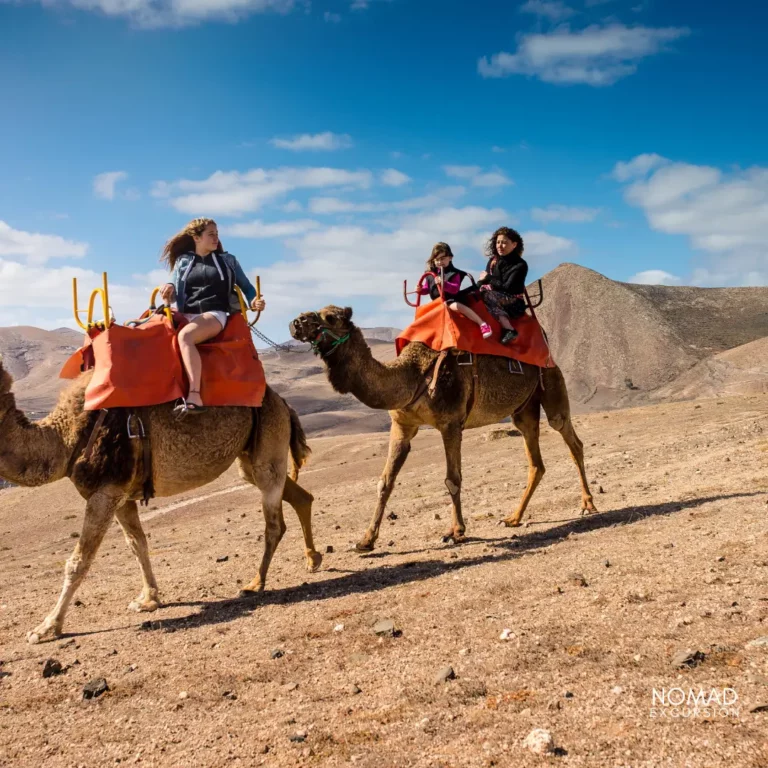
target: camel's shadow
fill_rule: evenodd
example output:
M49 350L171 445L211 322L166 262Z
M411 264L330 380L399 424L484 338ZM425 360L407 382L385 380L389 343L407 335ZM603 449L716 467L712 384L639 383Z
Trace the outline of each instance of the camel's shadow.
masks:
M739 498L762 496L764 492L750 492L718 495L651 505L639 505L573 519L546 530L501 537L467 539L468 543L483 544L508 551L502 553L496 552L447 561L440 559L407 562L389 566L383 564L377 567L355 572L341 571L342 576L296 587L269 590L250 597L212 601L194 601L166 604L167 607L199 606L203 609L198 613L171 619L160 619L144 622L141 630L159 630L167 632L229 622L251 613L260 606L289 604L312 600L324 600L374 592L394 586L431 579L447 573L455 573L464 569L494 562L504 562L516 559L522 555L564 541L570 534L582 534L609 527L630 524L652 516L665 516L713 502ZM394 555L420 554L430 549L405 552L401 551L390 553Z

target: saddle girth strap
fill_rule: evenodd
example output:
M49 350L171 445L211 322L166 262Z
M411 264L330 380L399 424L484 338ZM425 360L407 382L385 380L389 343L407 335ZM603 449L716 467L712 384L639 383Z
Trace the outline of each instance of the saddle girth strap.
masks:
M143 408L130 409L127 419L127 426L129 438L141 440L142 492L141 505L148 506L149 500L154 497L154 489L152 473L152 464L151 443L148 425L149 423L147 409Z

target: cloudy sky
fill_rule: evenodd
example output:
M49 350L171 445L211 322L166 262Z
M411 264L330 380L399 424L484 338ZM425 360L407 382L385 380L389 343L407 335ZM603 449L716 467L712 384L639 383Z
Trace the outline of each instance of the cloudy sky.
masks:
M2 113L0 124L0 325L31 324L52 328L70 323L70 277L78 276L85 292L107 268L118 320L137 315L147 304L150 287L165 280L157 258L165 240L194 215L215 216L225 245L252 275L259 273L268 305L261 328L276 339L286 338L286 324L296 313L332 302L353 305L362 324L403 325L410 315L401 298L403 278L416 279L435 240L451 242L461 267L479 273L483 242L496 227L507 223L522 231L534 278L565 260L585 265L618 280L703 285L768 285L768 141L766 5L749 0L545 0L521 2L399 0L0 0Z

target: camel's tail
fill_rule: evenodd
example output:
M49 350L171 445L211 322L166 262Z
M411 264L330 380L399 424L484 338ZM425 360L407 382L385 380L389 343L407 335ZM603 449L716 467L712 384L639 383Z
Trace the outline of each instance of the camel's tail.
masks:
M290 442L291 466L289 473L290 478L294 481L298 480L299 471L307 462L311 454L311 450L308 445L305 433L301 424L297 412L288 406L290 415L291 427Z

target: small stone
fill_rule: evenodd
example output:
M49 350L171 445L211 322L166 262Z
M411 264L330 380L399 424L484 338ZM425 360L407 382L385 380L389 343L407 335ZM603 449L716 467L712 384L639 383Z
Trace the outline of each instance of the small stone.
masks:
M670 662L673 667L680 668L689 668L697 665L704 660L705 654L700 651L682 650L675 654Z
M178 694L178 698L182 700L187 699L188 697L188 692L186 691L182 691Z
M238 698L236 693L232 691L224 691L222 694L223 697L229 700L237 700L237 697Z
M768 647L768 636L762 636L751 641L747 643L747 647Z
M339 623L334 627L334 631L337 632L342 632L344 629L344 625L343 623Z
M375 634L381 637L385 636L394 637L396 630L394 621L390 619L385 619L376 623L373 629Z
M459 651L459 655L461 656L465 656L470 654L472 649L468 648L464 648Z
M750 713L768 712L768 702L759 704L749 709Z
M434 515L434 519L436 520L440 520L441 518L440 514L439 513L435 513Z
M272 660L273 659L278 659L283 657L284 655L284 651L280 649L277 648L272 650L270 654Z
M80 537L80 536L79 532L73 532L70 534L70 538L76 539Z
M572 692L568 691L567 690L564 694L564 698L569 699L574 698L574 694Z
M611 566L610 560L606 559L604 560L603 561L603 565L607 568Z
M216 562L219 563L227 562L229 558L228 555L221 555L223 556L219 556L216 558Z
M605 492L602 486L603 485L599 485L597 491L600 494L604 494Z
M390 540L387 546L391 547L395 545L395 541L394 540Z
M620 686L616 686L612 688L611 692L615 695L619 695L623 693L624 689Z
M724 556L720 556L716 558L716 562L724 562L726 558Z
M633 656L634 661L638 663L640 662L642 658L641 654L637 654Z
M282 687L285 692L292 692L298 689L299 685L299 684L295 682L291 682Z
M88 682L83 688L83 699L87 700L97 698L110 690L106 680L103 678L95 678Z
M514 639L516 636L514 632L510 628L505 628L501 633L499 639L505 641L510 639Z
M49 657L45 662L42 674L43 678L49 678L63 673L63 669L61 663L57 660Z
M531 731L525 739L522 745L535 754L542 755L551 754L554 750L554 741L550 732L544 729L538 728Z
M348 693L352 695L356 695L362 693L362 690L355 684L350 684L346 689Z
M580 573L573 572L569 574L568 578L571 583L577 586L587 587L588 585L586 578Z
M76 645L76 639L72 638L58 645L59 648L62 649L72 646Z
M307 732L302 730L297 732L292 736L290 737L290 741L296 743L302 743L306 741L307 736Z
M331 545L327 545L326 548L326 554L330 554L334 553L334 547Z
M442 669L441 669L439 673L435 676L434 681L435 684L439 684L447 682L449 680L455 679L456 675L454 669L450 666L448 666Z
M391 512L387 515L387 519L392 520L396 520L398 519L398 515L396 514L397 513Z

